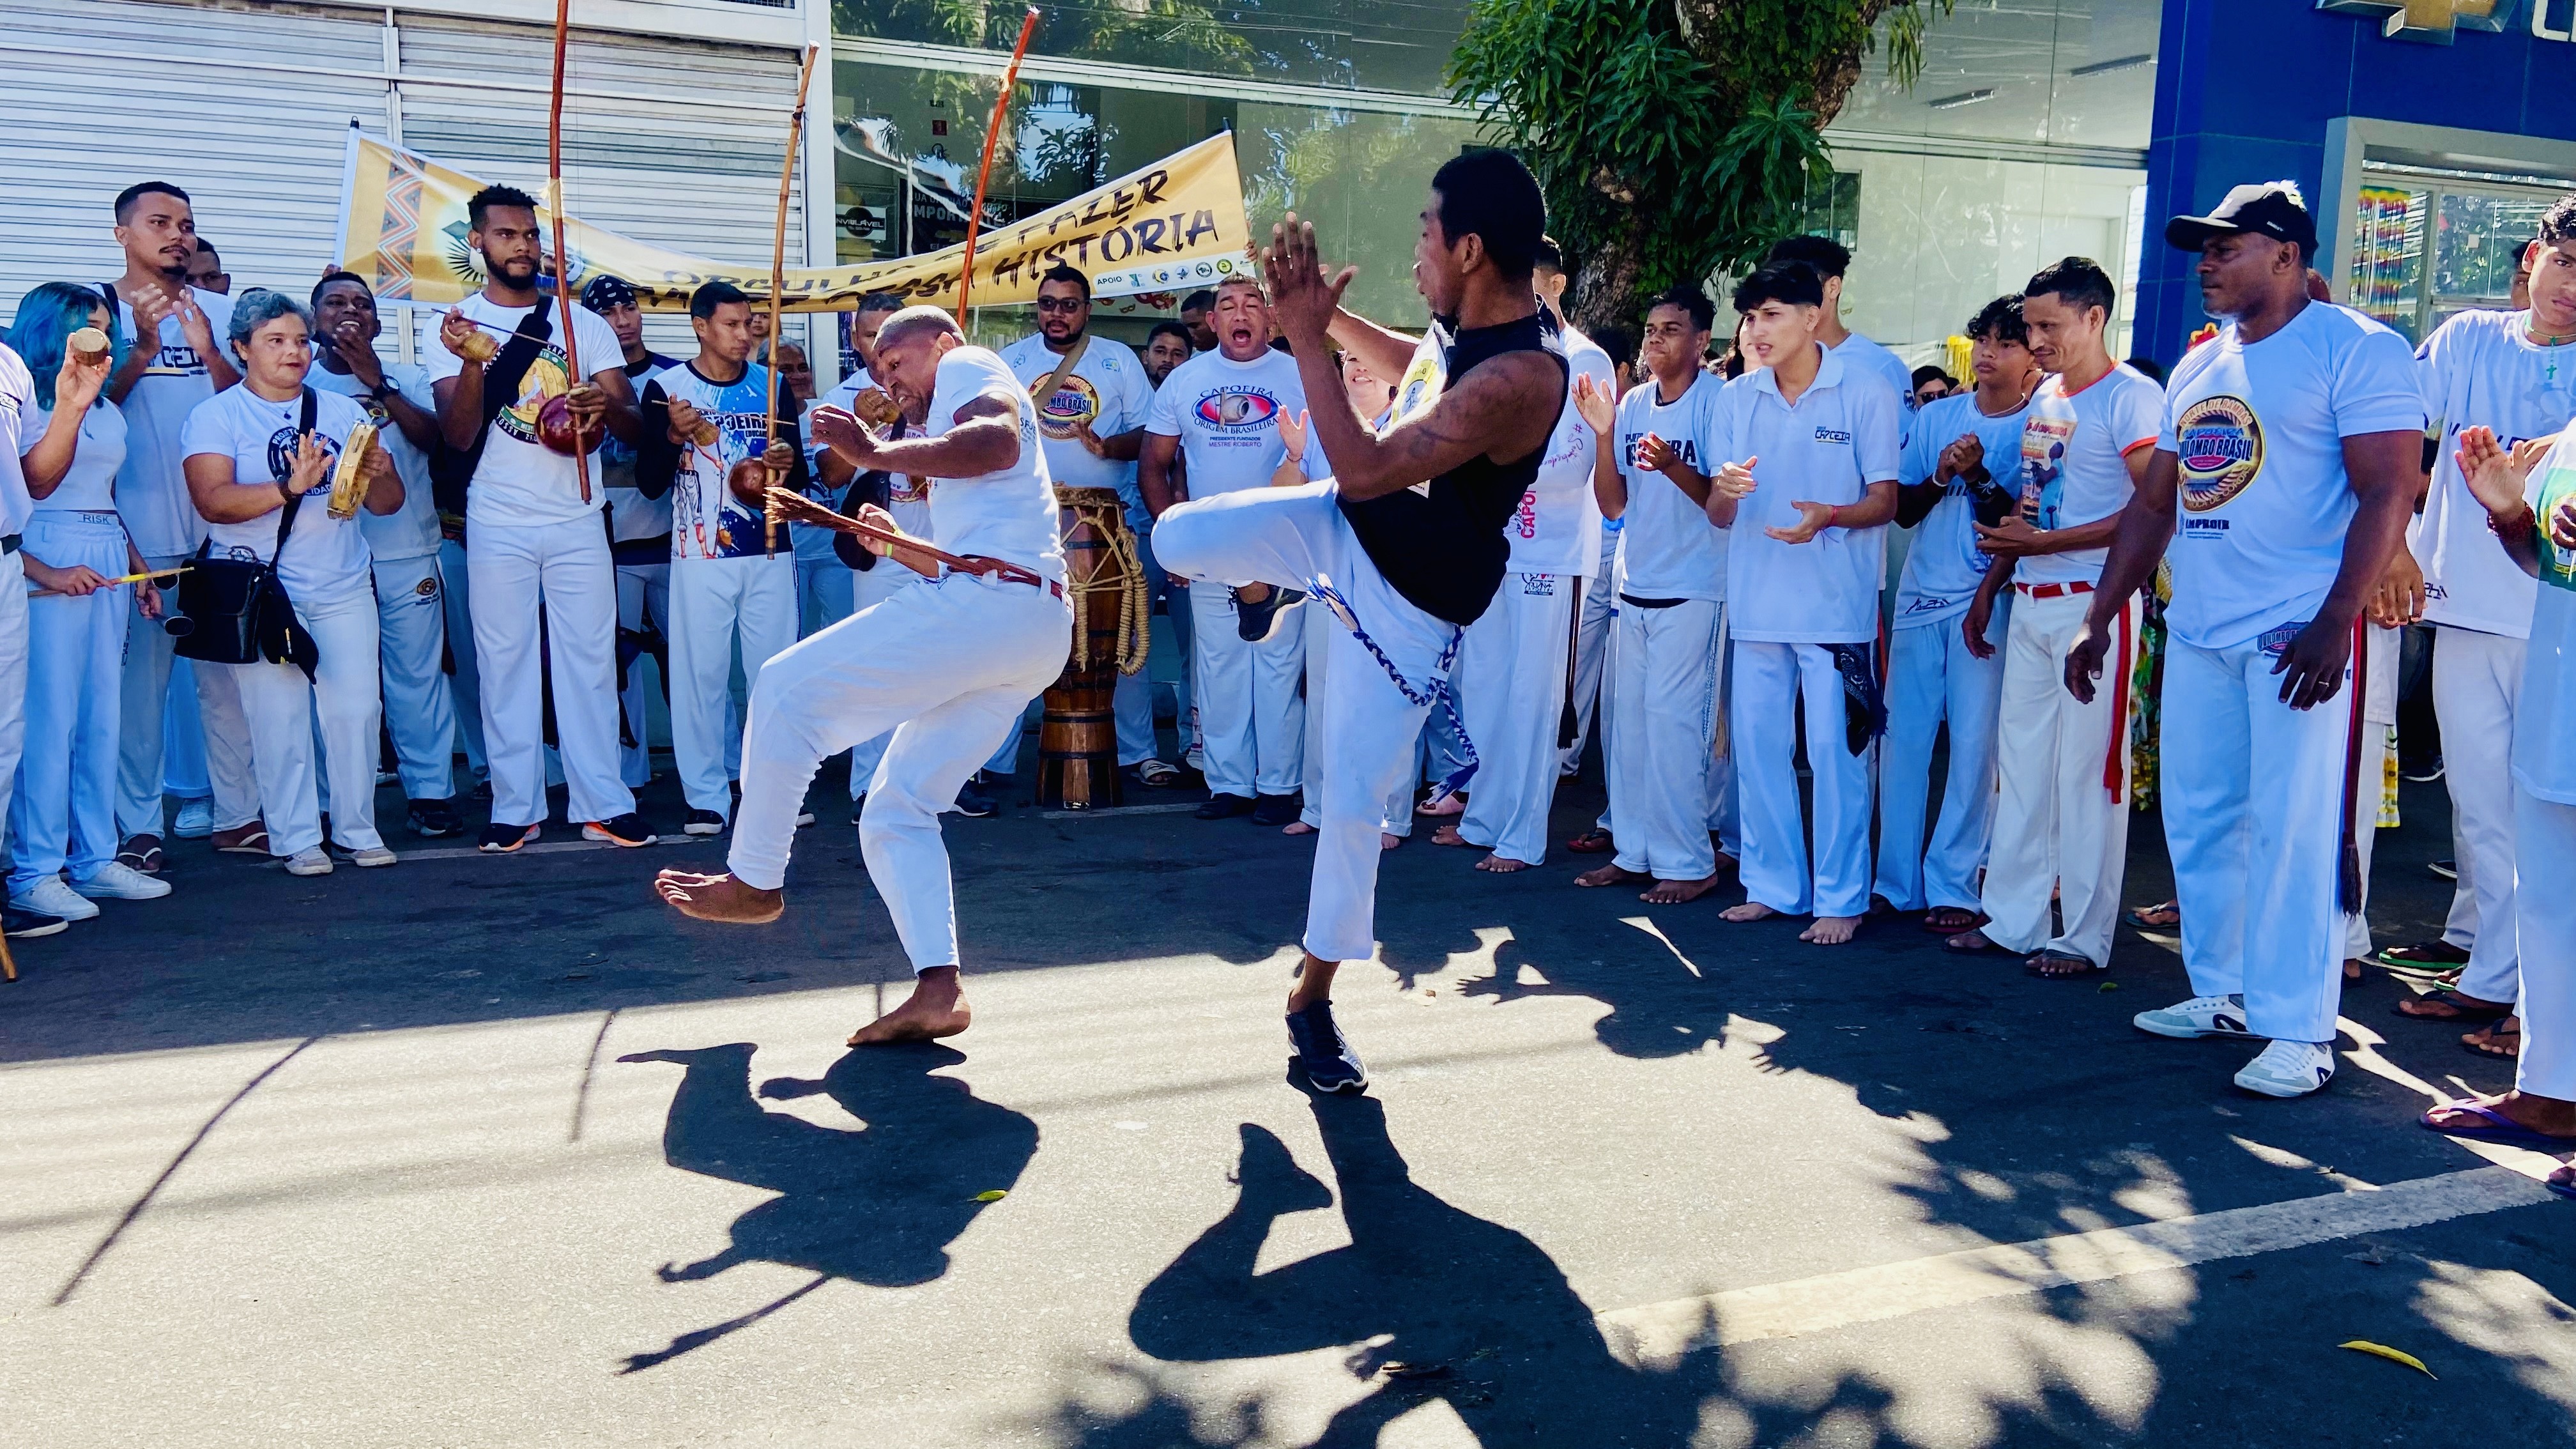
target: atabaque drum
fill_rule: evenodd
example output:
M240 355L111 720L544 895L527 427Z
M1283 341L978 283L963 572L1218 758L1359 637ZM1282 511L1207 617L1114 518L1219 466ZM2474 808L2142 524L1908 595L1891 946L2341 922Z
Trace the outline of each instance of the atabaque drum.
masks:
M1041 806L1078 810L1117 805L1121 799L1113 702L1119 676L1143 668L1147 643L1147 585L1116 489L1057 487L1059 523L1074 617L1072 647L1064 672L1043 694L1037 798Z

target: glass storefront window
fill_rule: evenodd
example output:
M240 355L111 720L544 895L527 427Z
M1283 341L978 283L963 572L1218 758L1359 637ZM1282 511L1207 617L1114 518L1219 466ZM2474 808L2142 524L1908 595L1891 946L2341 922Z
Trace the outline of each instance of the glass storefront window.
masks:
M2525 247L2537 233L2539 219L2556 198L2550 191L2448 180L2410 181L2401 173L2377 175L2358 192L2348 294L2353 305L2417 342L2459 311L2510 308L2513 279Z
M2154 69L2162 10L2161 0L2011 0L2007 3L1960 3L1950 15L1933 18L1925 33L1923 73L1913 88L1899 87L1886 71L1884 30L1879 51L1863 61L1863 73L1834 124L1841 127L1909 135L1948 136L2144 149L2151 131Z

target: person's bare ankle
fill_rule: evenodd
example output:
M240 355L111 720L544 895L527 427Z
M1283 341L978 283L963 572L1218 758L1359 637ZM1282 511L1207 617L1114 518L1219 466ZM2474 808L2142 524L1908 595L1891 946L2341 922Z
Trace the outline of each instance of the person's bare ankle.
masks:
M1309 953L1300 961L1295 982L1288 997L1286 1010L1291 1014L1302 1011L1317 1002L1330 1000L1332 986L1339 963L1323 961Z

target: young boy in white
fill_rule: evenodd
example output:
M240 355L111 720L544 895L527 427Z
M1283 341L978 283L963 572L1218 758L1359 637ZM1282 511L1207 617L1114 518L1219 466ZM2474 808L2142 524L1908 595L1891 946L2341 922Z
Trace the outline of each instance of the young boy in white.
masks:
M1729 529L1728 590L1733 671L1729 718L1740 800L1745 900L1722 918L1743 923L1782 913L1814 915L1800 939L1826 945L1849 942L1869 904L1872 744L1884 721L1873 657L1883 559L1880 533L1896 512L1900 425L1897 399L1815 340L1823 289L1812 269L1794 261L1763 268L1739 285L1733 297L1755 369L1726 386L1710 433L1722 466L1711 492L1707 518ZM1794 765L1796 705L1802 701L1814 795L1813 870Z
M2342 871L2348 743L2358 727L2359 694L2349 679L2358 618L2401 541L2418 486L2424 417L2410 353L2399 335L2349 308L2309 301L2305 284L2315 225L2291 186L2237 186L2209 218L2174 217L2164 232L2170 245L2199 252L2203 301L2222 329L2176 366L2151 470L2121 522L2081 637L2067 655L2066 684L2080 700L2098 693L2118 614L2171 544L2173 590L2161 709L2162 810L2182 913L2183 955L2196 997L2134 1018L2139 1029L2163 1036L2272 1039L2234 1079L2245 1090L2285 1098L2315 1091L2331 1078L2344 935L2341 906L2358 898L2358 881Z
M1986 599L2009 584L2015 595L2006 637L1996 750L1999 790L1981 905L1988 924L1949 939L1954 950L2002 949L2021 954L2032 974L2053 978L2082 975L2106 968L2120 904L2128 830L2128 679L2135 656L2135 597L2095 601L2109 542L2150 458L2162 418L2162 393L2150 379L2111 358L2103 337L2116 297L2108 276L2086 258L2068 258L2031 278L2022 310L2034 358L2050 375L2032 398L2020 448L2019 508L1992 527L1979 526L1980 547L1998 561L1980 588ZM2080 701L2063 688L2065 654L2095 612L2110 621L2109 688Z
M1700 367L1714 313L1713 303L1696 288L1676 287L1655 300L1646 317L1641 353L1648 374L1610 412L1607 390L1577 381L1576 399L1595 435L1595 488L1600 512L1619 518L1625 553L1609 661L1609 709L1604 738L1610 815L1616 822L1614 859L1575 878L1581 887L1647 884L1642 899L1655 903L1690 902L1717 886L1719 865L1709 832L1727 576L1727 533L1711 525L1707 510L1716 400L1725 383Z
M587 837L629 847L652 843L620 768L615 660L617 590L609 541L600 514L606 503L604 475L595 451L577 460L542 441L548 403L557 399L587 438L613 434L633 445L641 435L618 339L604 319L583 307L569 309L584 378L569 375L563 309L536 286L541 244L534 200L509 188L488 187L469 200L469 244L480 253L488 284L447 314L429 363L444 436L450 448L482 448L467 494L467 552L482 715L493 800L480 848L506 853L537 837L548 810L541 718L541 681L551 691L560 761L568 788L568 813ZM507 339L541 306L549 333L511 398L484 400L484 379L492 360L466 360Z
M2408 1016L2475 1023L2514 1003L2518 965L2514 785L2507 761L2538 585L2509 559L2460 472L2457 441L2468 427L2487 427L2509 448L2559 434L2576 412L2576 267L2576 196L2559 201L2542 217L2539 237L2526 248L2531 306L2516 312L2464 311L2447 320L2416 352L2426 409L2444 433L2427 496L2409 536L2422 576L2422 615L2435 626L2432 697L2441 733L2458 873L2447 935L2471 946L2466 956L2433 942L2388 953L2401 964L2462 967L2456 986L2398 1006Z
M889 443L854 416L824 407L812 419L812 434L851 466L936 476L930 504L944 560L904 541L889 546L925 578L771 659L753 690L743 749L743 796L725 876L663 871L656 887L677 910L699 918L752 924L776 919L796 818L821 760L891 728L895 733L861 813L860 840L868 874L886 904L917 977L913 997L851 1038L853 1046L954 1035L971 1020L961 989L953 891L937 818L1001 735L1063 667L1072 635L1055 501L1027 392L992 352L969 345L945 312L918 306L894 314L879 333L877 378L921 436ZM850 522L785 489L768 498L783 515L845 528ZM881 509L860 507L859 523L890 533L893 521Z
M2523 1035L2514 1091L2441 1105L2423 1114L2423 1125L2446 1134L2562 1155L2576 1149L2576 950L2576 895L2564 885L2576 872L2576 759L2565 746L2576 725L2576 435L2562 434L2525 483L2517 455L2488 429L2472 426L2461 434L2456 466L2513 565L2539 576L2509 760L2515 786L2515 836L2520 869L2534 889L2517 893L2515 929L2523 946L2520 977ZM2545 1181L2553 1192L2576 1198L2576 1166L2558 1166Z
M1893 609L1878 801L1879 832L1873 893L1899 912L1923 912L1925 928L1953 934L1980 922L1978 872L1985 862L1995 796L1995 727L2004 670L1990 616L1969 617L1992 560L1977 548L1978 506L1988 501L1988 518L2014 493L2024 424L2040 374L2028 348L2018 293L1989 302L1968 324L1974 386L1923 406L1916 416L1901 462L1899 524L1914 529ZM1941 813L1925 840L1934 739L1946 720L1949 740Z
M738 647L747 688L755 687L763 666L797 640L797 562L783 523L773 553L766 510L732 491L737 468L765 489L770 370L748 360L756 349L749 297L728 283L710 282L694 291L689 311L700 349L695 360L657 373L645 383L636 475L638 489L648 498L670 497L672 505L670 591L671 722L674 757L689 808L683 831L697 836L721 833L731 813L732 671ZM802 491L807 467L795 424L796 399L779 388L780 436L792 451L794 464L782 477L782 486ZM713 442L701 441L699 433L712 424Z
M1293 356L1270 349L1270 311L1257 282L1237 277L1219 285L1212 322L1219 346L1175 367L1151 400L1139 476L1149 508L1168 509L1177 501L1171 482L1171 460L1182 458L1191 500L1266 487L1286 453L1278 421L1308 413L1308 397ZM1256 824L1282 826L1296 818L1296 796L1301 786L1305 701L1298 691L1304 668L1302 631L1287 628L1258 643L1241 637L1233 592L1220 582L1193 576L1190 587L1196 656L1192 697L1198 705L1210 802L1198 812L1204 820L1251 813ZM1323 477L1323 449L1310 446L1303 457L1308 477ZM1190 576L1166 558L1174 573Z
M1477 846L1491 852L1476 867L1495 874L1519 871L1545 860L1549 814L1559 776L1559 740L1566 697L1575 611L1598 556L1601 516L1594 479L1600 440L1571 397L1582 378L1603 398L1614 396L1615 374L1609 355L1574 328L1558 323L1569 371L1569 396L1533 482L1506 528L1511 563L1493 604L1466 634L1457 666L1464 728L1481 759L1464 814L1434 833L1435 843Z
M1112 489L1119 494L1129 528L1140 537L1151 524L1137 480L1137 462L1155 390L1135 352L1122 342L1088 333L1091 305L1089 279L1075 268L1060 263L1041 276L1036 299L1040 331L1002 348L999 355L1023 385L1032 389L1050 473L1058 487ZM1156 758L1151 681L1142 669L1119 676L1112 699L1119 765L1133 783L1158 786L1176 782L1178 772ZM1051 377L1058 379L1047 396L1035 397L1034 389Z

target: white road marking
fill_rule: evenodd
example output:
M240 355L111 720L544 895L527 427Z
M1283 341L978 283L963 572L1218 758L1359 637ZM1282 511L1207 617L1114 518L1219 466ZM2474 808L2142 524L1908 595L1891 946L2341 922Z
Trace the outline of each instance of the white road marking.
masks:
M529 855L603 850L691 846L717 843L722 837L680 837L658 836L653 847L624 847L607 842L582 839L558 841L540 841L522 846L514 852L492 853L499 855ZM476 858L486 855L477 845L413 850L397 852L403 862L442 859Z
M1179 802L1080 809L1067 809L1040 811L1040 818L1047 820L1085 819L1107 817L1166 814L1194 811L1204 802L1183 801Z

